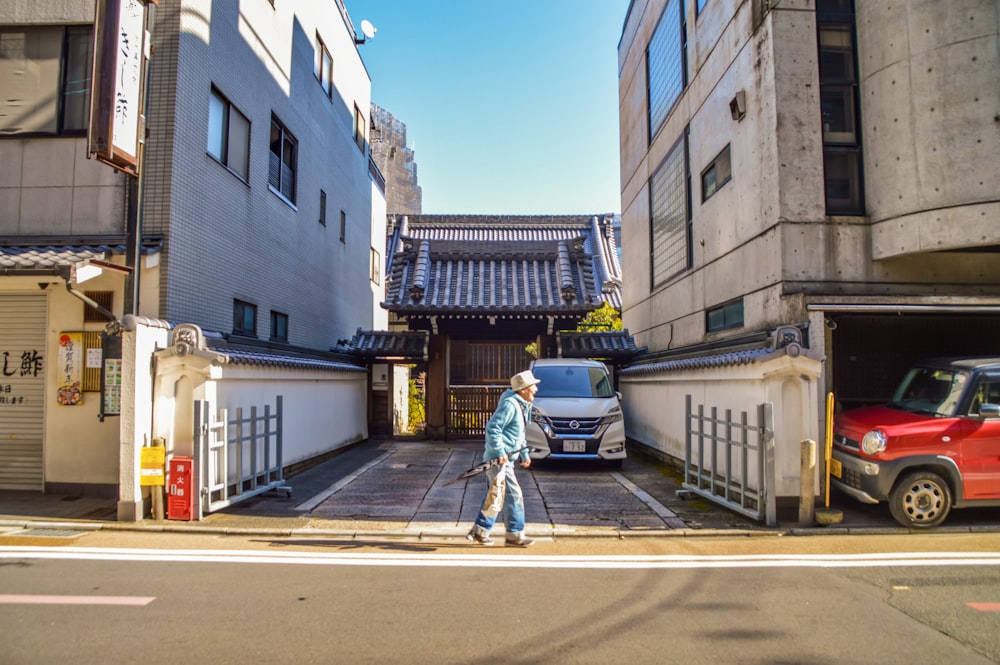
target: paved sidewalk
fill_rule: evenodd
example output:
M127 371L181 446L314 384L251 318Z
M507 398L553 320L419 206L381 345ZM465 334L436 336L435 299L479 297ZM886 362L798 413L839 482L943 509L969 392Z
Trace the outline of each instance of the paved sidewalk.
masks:
M286 535L335 535L357 538L462 538L472 524L485 488L483 476L452 482L481 459L482 442L448 442L370 439L287 479L293 492L260 494L193 522L148 519L137 523L116 522L116 499L0 491L0 533L54 530L127 530ZM597 464L545 462L517 472L525 497L528 535L535 538L689 536L878 533L907 533L905 529L891 520L887 511L840 498L845 520L839 525L824 527L782 522L774 529L696 496L683 494L677 473L642 455L632 454L620 470ZM1000 510L966 527L955 517L937 531L1000 531ZM494 533L503 534L500 523Z

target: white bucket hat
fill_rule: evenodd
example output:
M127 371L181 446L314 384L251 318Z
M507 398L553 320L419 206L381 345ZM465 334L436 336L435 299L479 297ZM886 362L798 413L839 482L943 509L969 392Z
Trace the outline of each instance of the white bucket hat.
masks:
M513 376L510 381L511 387L515 392L517 392L532 385L540 383L540 380L534 376L531 370L525 370Z

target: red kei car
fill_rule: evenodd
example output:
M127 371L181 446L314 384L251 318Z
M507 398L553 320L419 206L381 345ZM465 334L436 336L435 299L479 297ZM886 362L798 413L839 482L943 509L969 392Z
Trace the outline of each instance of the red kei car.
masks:
M919 362L909 370L888 404L844 411L835 417L831 469L832 485L860 501L874 504L887 500L892 516L906 527L928 528L942 524L952 508L979 506L1000 506L1000 358L945 358Z

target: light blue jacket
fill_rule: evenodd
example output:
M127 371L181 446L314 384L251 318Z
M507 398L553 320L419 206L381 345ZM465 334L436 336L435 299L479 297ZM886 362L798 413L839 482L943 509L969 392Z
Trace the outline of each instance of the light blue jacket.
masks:
M485 436L485 447L484 460L496 459L505 455L509 456L515 450L525 446L526 442L525 431L526 424L531 416L531 404L519 396L511 389L507 389L500 397L496 410L486 425ZM518 456L521 462L529 460L528 449L524 449Z

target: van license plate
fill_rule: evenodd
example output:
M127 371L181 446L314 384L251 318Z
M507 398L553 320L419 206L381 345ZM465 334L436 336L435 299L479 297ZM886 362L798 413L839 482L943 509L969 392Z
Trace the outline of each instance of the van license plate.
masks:
M832 476L840 479L842 476L842 464L839 460L830 458L830 471Z
M586 452L586 442L582 440L567 440L563 442L563 451L567 453L582 453Z

